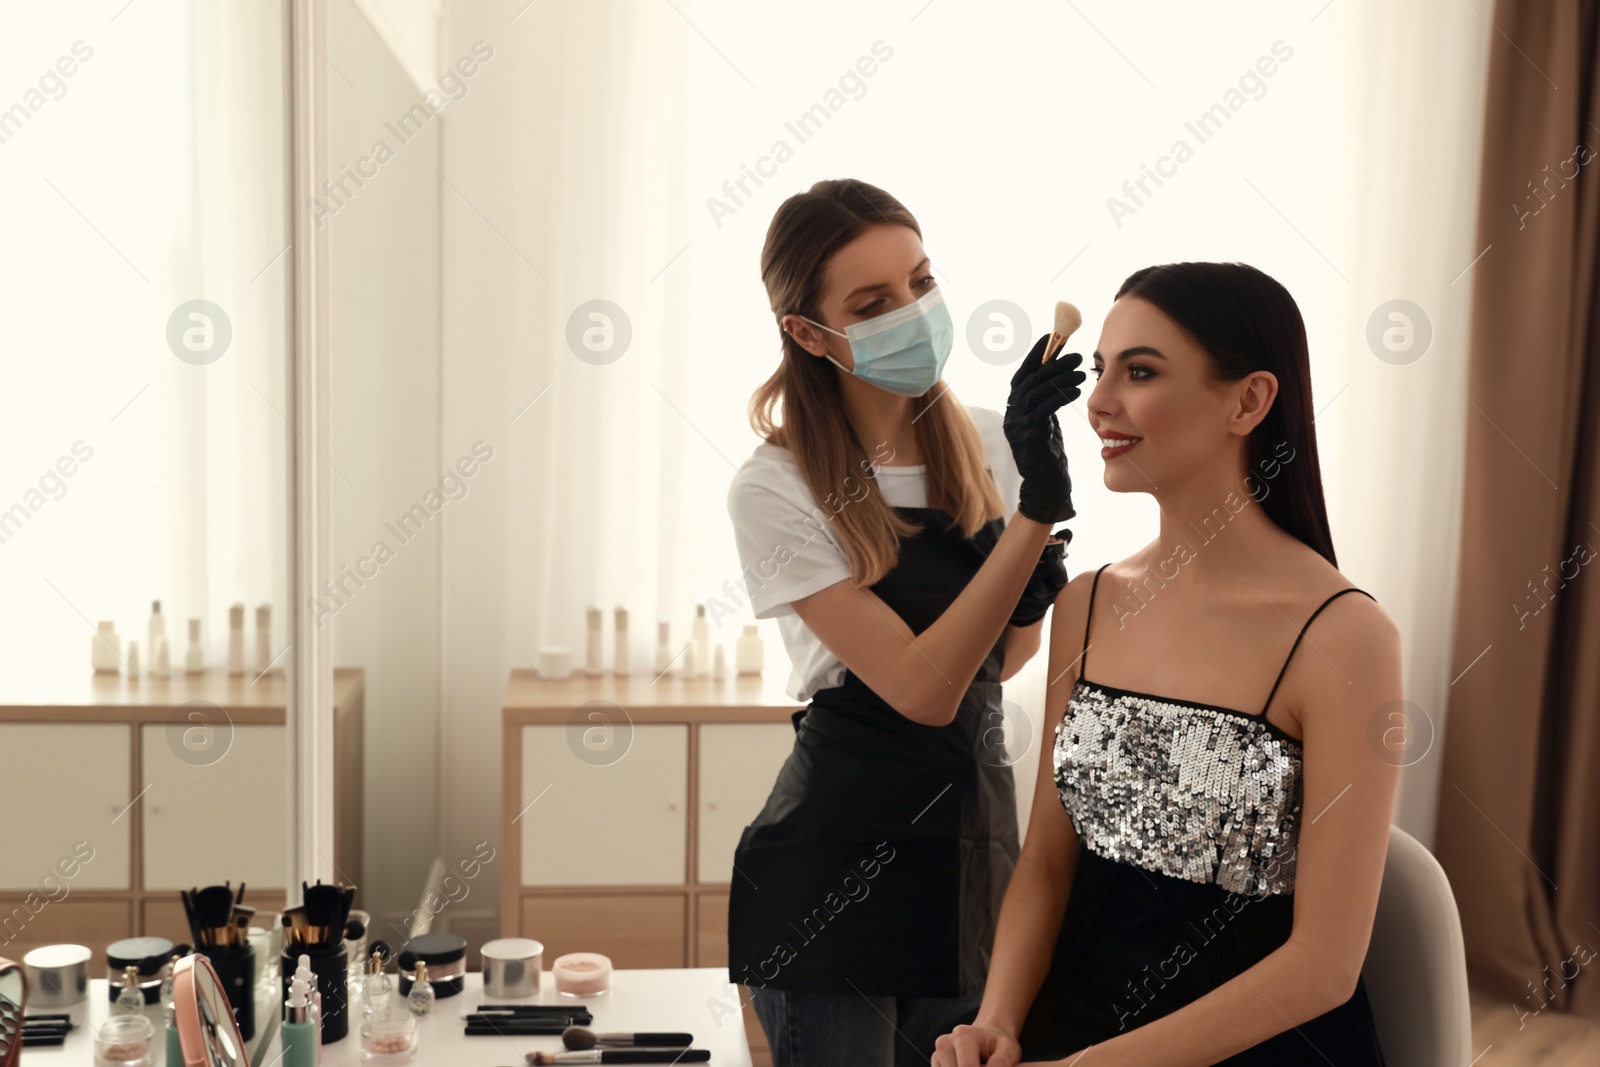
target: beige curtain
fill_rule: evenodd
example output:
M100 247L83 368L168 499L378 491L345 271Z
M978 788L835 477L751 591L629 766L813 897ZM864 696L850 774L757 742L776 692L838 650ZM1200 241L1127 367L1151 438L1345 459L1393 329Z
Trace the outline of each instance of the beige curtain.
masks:
M1481 257L1471 269L1474 301L1470 371L1463 390L1469 400L1460 584L1436 849L1458 896L1474 983L1525 1010L1600 1011L1600 681L1600 356L1596 340L1595 260L1600 218L1596 0L1502 0L1494 5L1478 235Z

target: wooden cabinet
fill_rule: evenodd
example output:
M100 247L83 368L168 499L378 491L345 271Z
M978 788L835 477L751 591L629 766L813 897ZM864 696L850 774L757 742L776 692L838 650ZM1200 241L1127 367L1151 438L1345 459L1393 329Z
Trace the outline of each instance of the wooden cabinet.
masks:
M236 677L216 671L131 682L119 676L87 674L63 687L33 692L23 701L0 705L0 810L11 814L0 852L0 953L14 959L40 945L72 941L93 948L95 969L104 968L104 948L115 940L148 933L189 941L177 890L224 881L247 882L250 902L267 910L282 906L288 837L286 689L282 674ZM343 870L360 872L360 842L350 826L359 827L361 780L359 769L364 672L335 670L335 759L342 771L336 786L335 863Z
M49 899L84 890L128 890L131 886L129 863L133 820L128 814L131 802L132 742L127 728L119 724L0 722L0 760L6 768L0 775L0 811L5 813L4 847L0 849L0 893L37 892Z
M608 954L617 967L725 967L728 889L735 849L743 829L760 810L793 743L792 714L798 707L772 678L739 676L720 682L642 675L545 681L532 671L514 671L503 706L503 799L502 934L537 938L544 943L547 961L567 951L588 950ZM742 988L740 998L756 1064L769 1063L762 1033Z
M144 837L142 882L147 890L176 890L230 881L258 887L283 887L288 830L286 786L286 727L279 725L194 726L178 729L165 724L143 726ZM196 750L193 735L201 731L211 734L208 747Z
M576 724L568 725L532 725L521 727L522 749L521 797L525 798L518 823L523 886L663 885L684 883L686 876L688 726L684 724ZM612 735L595 740L601 730Z

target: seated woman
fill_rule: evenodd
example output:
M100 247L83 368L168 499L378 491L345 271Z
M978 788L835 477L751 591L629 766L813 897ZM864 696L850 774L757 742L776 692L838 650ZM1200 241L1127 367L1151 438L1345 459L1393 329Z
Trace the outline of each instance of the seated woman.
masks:
M937 1039L934 1067L1054 1062L1093 1066L1383 1064L1361 975L1380 886L1399 767L1382 745L1387 712L1402 696L1399 637L1385 610L1338 571L1319 479L1305 327L1291 295L1273 279L1244 264L1180 263L1142 269L1126 279L1105 321L1085 413L1103 445L1105 484L1115 492L1150 492L1160 507L1160 536L1128 558L1075 577L1057 598L1051 631L1045 737L1026 840L1000 912L988 979L977 1018Z

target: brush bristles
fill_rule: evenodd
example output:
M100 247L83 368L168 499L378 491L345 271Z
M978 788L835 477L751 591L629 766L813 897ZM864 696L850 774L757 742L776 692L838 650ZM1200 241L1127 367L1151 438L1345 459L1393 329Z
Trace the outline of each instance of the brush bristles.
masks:
M576 1051L583 1051L595 1048L598 1043L598 1037L593 1030L580 1026L569 1026L562 1033L562 1040L566 1049Z

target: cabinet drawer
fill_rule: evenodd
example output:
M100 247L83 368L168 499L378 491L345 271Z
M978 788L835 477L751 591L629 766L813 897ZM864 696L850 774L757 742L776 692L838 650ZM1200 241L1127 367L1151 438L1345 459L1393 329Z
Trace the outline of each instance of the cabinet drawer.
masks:
M144 725L142 743L144 784L149 787L141 801L144 811L144 882L147 889L161 890L199 887L228 881L263 886L283 886L289 825L287 821L285 727L276 725L200 726L188 741L169 725Z
M688 726L681 724L634 725L620 758L599 750L601 743L622 743L623 729L602 725L588 728L595 731L615 730L587 749L582 729L570 725L533 725L522 727L522 779L516 826L521 835L521 884L530 886L683 884L686 879Z
M78 900L67 897L51 902L40 896L0 894L0 948L6 957L20 962L26 953L37 947L63 943L84 945L93 951L90 977L104 977L106 965L105 948L115 941L131 936L133 930L131 908L129 900Z
M72 724L0 723L0 761L6 769L0 776L0 811L9 815L0 854L0 890L55 896L87 889L128 889L131 885L130 841L132 818L127 812L136 792L132 787L132 730L125 724Z
M732 857L743 830L762 809L779 771L793 747L795 732L790 721L778 723L729 723L707 724L700 726L699 747L700 784L697 823L700 833L697 880L701 883L728 883L733 874Z
M680 968L686 966L687 903L685 894L614 894L594 893L580 895L524 897L521 909L522 935L539 940L544 946L544 964L547 970L557 956L576 951L596 951L609 957L616 968Z

